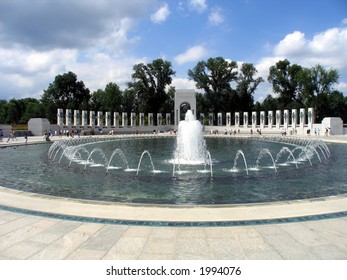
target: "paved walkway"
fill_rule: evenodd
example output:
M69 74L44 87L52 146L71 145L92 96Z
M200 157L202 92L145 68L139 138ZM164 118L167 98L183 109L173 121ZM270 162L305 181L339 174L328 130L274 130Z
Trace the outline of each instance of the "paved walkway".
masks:
M347 259L347 196L342 196L320 199L275 203L221 207L179 207L133 206L108 203L95 203L88 201L56 198L0 188L0 230L0 259L7 259L178 259L240 259L326 259ZM160 226L159 221L193 221L197 223L205 221L220 221L219 226ZM334 136L328 140L347 144L347 136ZM224 221L250 221L241 225L221 226ZM138 219L147 220L148 224L137 226L130 222ZM29 143L37 143L43 140L39 138L29 138ZM125 219L131 223L119 224L111 222ZM303 221L294 217L307 216ZM18 139L17 144L23 144L24 139Z
M220 260L227 259L260 259L264 260L273 259L313 259L347 259L347 217L314 221L250 226L210 227L169 227L135 226L104 224L72 221L34 216L5 211L0 211L0 259L7 259L120 259L216 259Z

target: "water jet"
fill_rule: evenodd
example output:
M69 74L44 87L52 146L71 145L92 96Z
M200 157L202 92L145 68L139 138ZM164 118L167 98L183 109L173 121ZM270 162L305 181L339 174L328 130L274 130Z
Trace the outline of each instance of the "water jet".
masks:
M15 152L10 148L1 150L1 157L8 160L0 162L1 173L0 180L2 186L56 196L71 197L95 200L133 203L166 204L238 204L311 198L347 193L347 180L346 167L347 147L329 144L329 148L323 141L293 137L254 137L222 135L205 135L201 125L190 111L184 120L180 122L176 136L169 134L152 135L85 137L72 139L64 138L53 143L31 146L19 146Z

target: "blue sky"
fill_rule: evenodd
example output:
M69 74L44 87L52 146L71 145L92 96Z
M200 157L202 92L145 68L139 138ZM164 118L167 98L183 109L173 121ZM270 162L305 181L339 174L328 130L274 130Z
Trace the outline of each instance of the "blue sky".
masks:
M131 78L133 65L142 62L146 63L158 58L163 58L171 62L176 75L172 84L178 88L194 88L194 83L188 80L187 71L195 66L198 61L219 56L239 62L253 63L266 81L269 67L282 58L309 68L319 63L327 68L337 69L341 75L339 83L334 87L347 95L347 0L309 0L305 1L253 0L186 0L182 1L132 0L31 0L0 0L0 99L32 97L38 98L53 80L56 75L69 71L76 73L79 79L92 91L102 88L109 82L115 82L123 88ZM262 101L271 91L271 85L267 81L260 86L255 94L255 100Z

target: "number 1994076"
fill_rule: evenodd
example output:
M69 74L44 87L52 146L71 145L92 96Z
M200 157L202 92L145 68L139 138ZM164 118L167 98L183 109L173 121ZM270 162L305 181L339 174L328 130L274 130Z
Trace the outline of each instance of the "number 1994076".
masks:
M200 275L204 276L211 275L241 275L241 268L239 267L233 267L229 266L231 267L200 267Z

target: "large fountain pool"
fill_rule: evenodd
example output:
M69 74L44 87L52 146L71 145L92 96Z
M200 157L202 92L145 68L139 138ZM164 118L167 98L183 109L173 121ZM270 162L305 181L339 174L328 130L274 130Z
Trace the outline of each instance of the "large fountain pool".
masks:
M204 162L188 165L174 159L176 137L170 136L165 137L159 136L140 137L86 138L59 141L54 144L29 145L0 149L0 186L57 196L116 202L160 204L226 204L253 203L313 198L347 193L347 145L327 144L322 142L287 138L235 138L231 136L205 137L208 156Z

